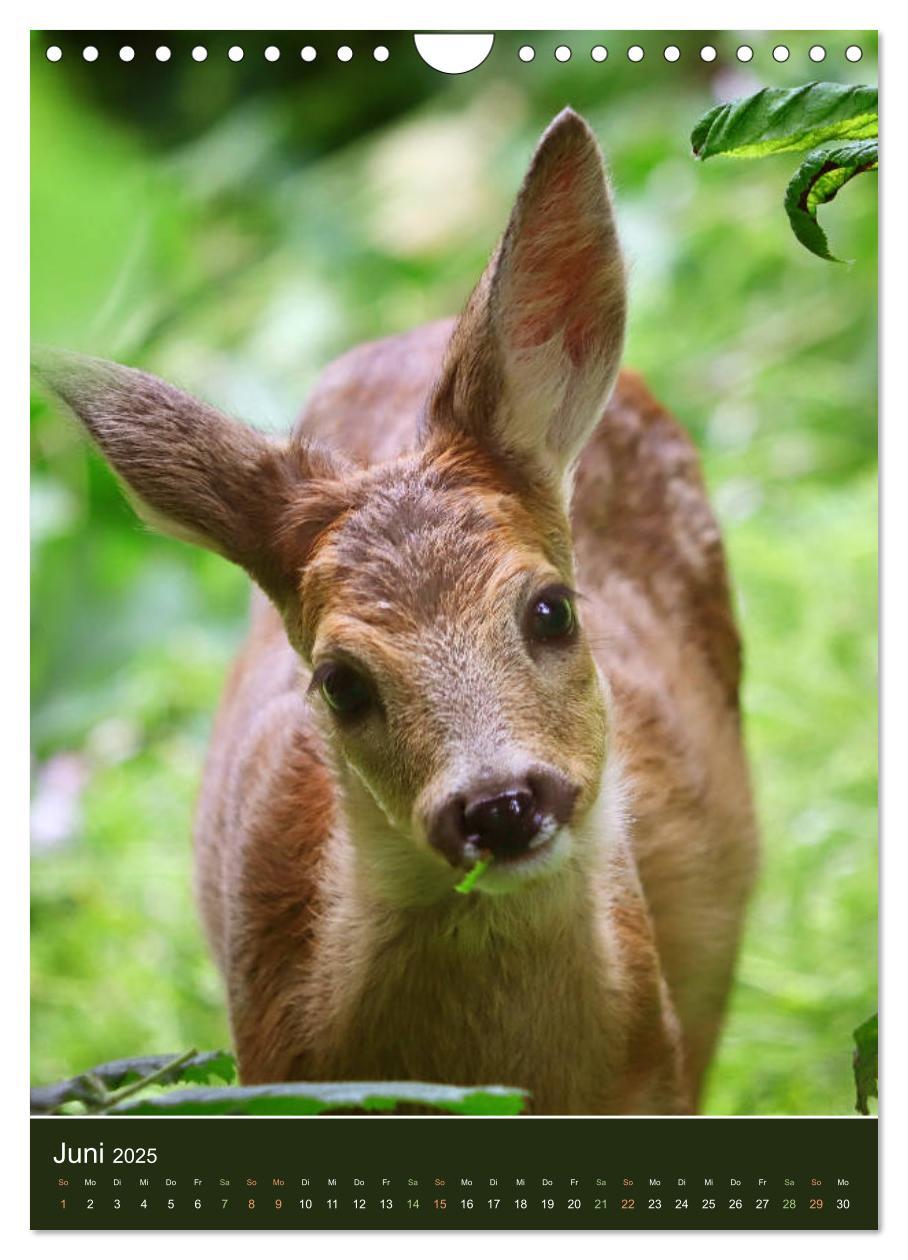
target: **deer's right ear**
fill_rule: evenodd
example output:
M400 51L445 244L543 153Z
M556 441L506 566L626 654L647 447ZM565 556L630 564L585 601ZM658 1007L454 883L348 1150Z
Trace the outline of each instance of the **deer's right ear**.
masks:
M581 117L567 108L554 120L540 141L500 243L455 330L425 418L426 435L463 433L562 483L600 417L618 370L625 328L625 275L600 152L594 135Z
M36 377L76 416L119 477L138 514L153 528L219 553L244 568L282 610L295 590L294 549L287 545L285 519L288 507L304 482L315 473L307 448L277 441L233 421L208 406L149 374L108 362L57 351L42 350L32 358Z

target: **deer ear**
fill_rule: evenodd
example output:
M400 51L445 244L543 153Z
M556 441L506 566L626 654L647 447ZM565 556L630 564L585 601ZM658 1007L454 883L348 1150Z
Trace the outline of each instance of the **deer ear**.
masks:
M475 439L527 460L560 480L568 473L600 416L618 371L625 326L626 282L600 151L590 128L575 112L565 109L541 138L501 241L456 328L427 413L428 428L466 431Z
M109 362L46 349L35 356L32 367L41 382L74 413L121 480L139 515L156 529L219 553L246 569L280 608L286 603L293 586L293 573L281 545L281 523L292 490L308 473L305 449L283 445L225 417L214 409L153 376Z

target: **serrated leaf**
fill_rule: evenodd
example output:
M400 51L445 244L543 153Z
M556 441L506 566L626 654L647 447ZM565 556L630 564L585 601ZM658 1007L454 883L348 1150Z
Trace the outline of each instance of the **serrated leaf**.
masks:
M702 160L719 155L753 159L771 154L811 149L826 142L872 138L878 135L878 92L873 86L812 82L792 89L766 88L747 98L716 106L701 118L690 137L694 155Z
M784 203L793 231L802 244L818 257L833 261L840 261L830 252L826 236L817 219L817 211L820 206L832 200L843 185L859 174L878 167L878 142L874 140L848 142L814 151L807 156L788 185Z
M33 1114L53 1111L68 1102L81 1102L89 1106L98 1104L103 1091L110 1092L159 1072L176 1059L177 1055L157 1055L122 1059L99 1065L78 1076L46 1086L37 1087L31 1090L31 1110ZM158 1084L175 1084L186 1081L202 1085L217 1080L230 1084L236 1080L236 1064L232 1055L224 1051L215 1051L197 1055L158 1077Z
M236 1058L230 1053L225 1051L215 1051L196 1056L184 1064L174 1076L169 1073L162 1079L162 1083L180 1080L192 1082L202 1085L210 1083L215 1080L221 1080L227 1085L233 1084L237 1078Z
M853 1064L856 1092L856 1110L865 1115L869 1114L868 1099L872 1097L878 1097L878 1016L876 1014L855 1030L853 1035L856 1046L853 1056Z
M113 1115L316 1115L334 1111L392 1112L402 1106L463 1115L516 1115L523 1111L527 1096L521 1089L499 1086L458 1087L438 1084L406 1082L340 1082L336 1083L291 1083L223 1088L198 1088L129 1099L111 1109Z

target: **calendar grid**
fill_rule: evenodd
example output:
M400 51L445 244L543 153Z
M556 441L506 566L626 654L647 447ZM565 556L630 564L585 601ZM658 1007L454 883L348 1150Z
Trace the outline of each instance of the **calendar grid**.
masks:
M145 1121L47 1118L32 1120L32 1227L38 1229L496 1229L876 1229L877 1124L875 1118L693 1119L673 1123L662 1118L514 1120L504 1125L489 1119L399 1118L396 1125L375 1117L297 1118L295 1124L227 1117L212 1119L179 1118L162 1127Z

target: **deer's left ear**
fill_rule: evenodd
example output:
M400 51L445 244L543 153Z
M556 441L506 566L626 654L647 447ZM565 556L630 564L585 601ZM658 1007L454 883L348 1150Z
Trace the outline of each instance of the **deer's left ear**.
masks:
M589 126L574 111L566 110L555 119L541 139L501 241L456 328L426 416L429 431L460 431L526 461L561 480L569 471L598 420L617 374L624 337L626 294L625 276L600 151Z

